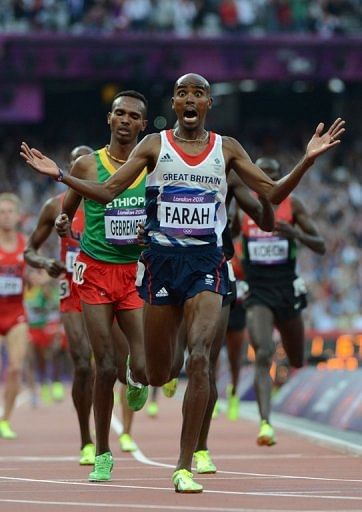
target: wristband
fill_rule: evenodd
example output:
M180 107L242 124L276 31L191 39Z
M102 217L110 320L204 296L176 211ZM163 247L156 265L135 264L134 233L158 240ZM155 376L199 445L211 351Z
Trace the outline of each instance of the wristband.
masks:
M56 181L61 182L62 182L64 177L64 173L61 168L58 167L58 175L55 179Z

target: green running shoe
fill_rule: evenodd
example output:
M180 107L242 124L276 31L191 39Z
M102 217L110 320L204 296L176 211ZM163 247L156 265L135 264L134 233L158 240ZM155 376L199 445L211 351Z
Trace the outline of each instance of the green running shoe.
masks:
M65 395L64 388L63 384L60 382L54 382L52 385L52 396L55 402L56 401L61 401L63 400Z
M95 447L93 443L88 443L81 449L80 454L79 464L82 465L94 465L95 463Z
M162 388L164 396L170 398L174 396L176 392L178 383L178 379L176 378L174 378L162 386Z
M203 490L203 486L197 483L193 479L193 474L185 469L179 469L174 472L172 478L173 483L175 488L175 492L180 493L201 493Z
M230 421L236 421L239 417L239 413L240 399L238 395L236 394L232 394L232 390L233 388L231 384L227 386L226 394L227 392L227 416Z
M147 415L154 418L157 417L159 409L158 406L157 402L152 401L152 402L149 403L147 407Z
M259 433L257 439L257 444L260 446L271 446L276 444L275 435L275 433L273 427L265 420L261 420Z
M107 481L111 480L111 474L113 467L113 458L111 452L106 452L95 457L94 469L90 474L89 472L88 480L92 482L93 481Z
M120 447L122 452L133 452L137 450L138 449L137 445L133 439L129 434L125 433L119 437L119 441Z
M127 385L126 396L128 405L131 410L136 411L142 409L147 400L148 396L148 386L143 385L139 383L134 382L131 375L130 364L130 359L128 355L127 362Z
M11 429L10 424L8 420L1 420L0 423L0 438L6 439L8 440L12 440L17 438L17 434Z
M216 473L217 469L215 465L212 460L208 450L200 450L196 452L194 452L194 459L196 467L196 470L198 474L211 474Z
M46 383L47 384L42 384L40 387L40 397L42 401L45 405L50 405L52 402L52 395L50 385Z

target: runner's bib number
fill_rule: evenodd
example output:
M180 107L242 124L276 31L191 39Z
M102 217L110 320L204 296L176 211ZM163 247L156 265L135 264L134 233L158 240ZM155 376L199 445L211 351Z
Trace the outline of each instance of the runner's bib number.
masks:
M207 235L215 233L215 227L216 223L215 216L215 199L213 194L198 195L175 193L161 193L160 216L160 228L162 232L172 235Z
M121 245L137 244L137 227L140 223L145 224L146 219L145 208L139 208L137 209L111 209L105 211L105 237L107 241L112 244Z
M68 248L66 252L65 261L66 269L68 273L73 273L75 261L80 251L79 248Z
M70 296L70 288L68 280L64 279L59 281L59 296L60 300L67 298Z
M288 240L278 239L273 240L265 238L266 239L250 240L249 239L248 244L249 258L252 263L259 264L269 265L286 263L288 259Z
M77 284L80 285L84 283L84 273L87 267L86 263L79 261L76 260L74 263L74 268L72 276L72 281Z
M23 282L22 278L18 277L10 276L0 276L0 296L4 296L21 295L23 290Z

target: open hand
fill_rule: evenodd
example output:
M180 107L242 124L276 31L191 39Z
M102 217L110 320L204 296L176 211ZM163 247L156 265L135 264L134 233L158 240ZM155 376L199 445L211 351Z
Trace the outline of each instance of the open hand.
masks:
M30 148L25 142L22 142L20 155L25 161L28 165L38 172L56 179L59 175L59 168L57 164L52 160L44 155L38 150L34 148Z
M324 123L319 123L313 136L309 142L307 146L306 154L308 158L313 160L328 150L336 146L340 143L340 137L345 131L344 124L345 126L345 121L340 118L337 118L330 127L326 133L322 133L324 128Z

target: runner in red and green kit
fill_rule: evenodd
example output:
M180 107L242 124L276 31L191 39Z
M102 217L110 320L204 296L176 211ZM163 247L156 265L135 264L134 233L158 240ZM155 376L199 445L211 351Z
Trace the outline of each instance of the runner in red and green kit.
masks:
M138 223L145 220L145 189L146 171L144 171L136 181L118 197L104 206L92 200L85 199L85 229L81 241L81 251L94 259L110 263L134 264L138 259L142 249L136 242ZM97 178L98 182L104 182L115 172L116 168L107 154L107 148L94 152L97 168Z
M137 224L145 219L144 203L146 171L144 171L130 186L110 203L103 205L88 199L84 200L85 224L80 246L81 250L74 264L73 285L77 288L95 359L96 371L93 400L96 431L96 457L94 470L89 475L89 481L111 480L113 461L109 445L110 423L113 405L113 388L117 376L123 382L127 382L127 397L130 409L139 410L147 399L148 391L145 369L143 331L143 302L139 297L135 287L136 266L141 249L137 244ZM135 91L124 91L115 96L108 118L111 132L110 144L99 150L78 159L72 168L71 174L80 178L104 183L127 158L137 143L138 135L146 128L147 104L143 95ZM75 192L68 190L63 203L63 213L57 218L56 227L60 236L65 234L81 199ZM130 360L130 367L121 364L125 359L112 327L115 318L128 341Z

